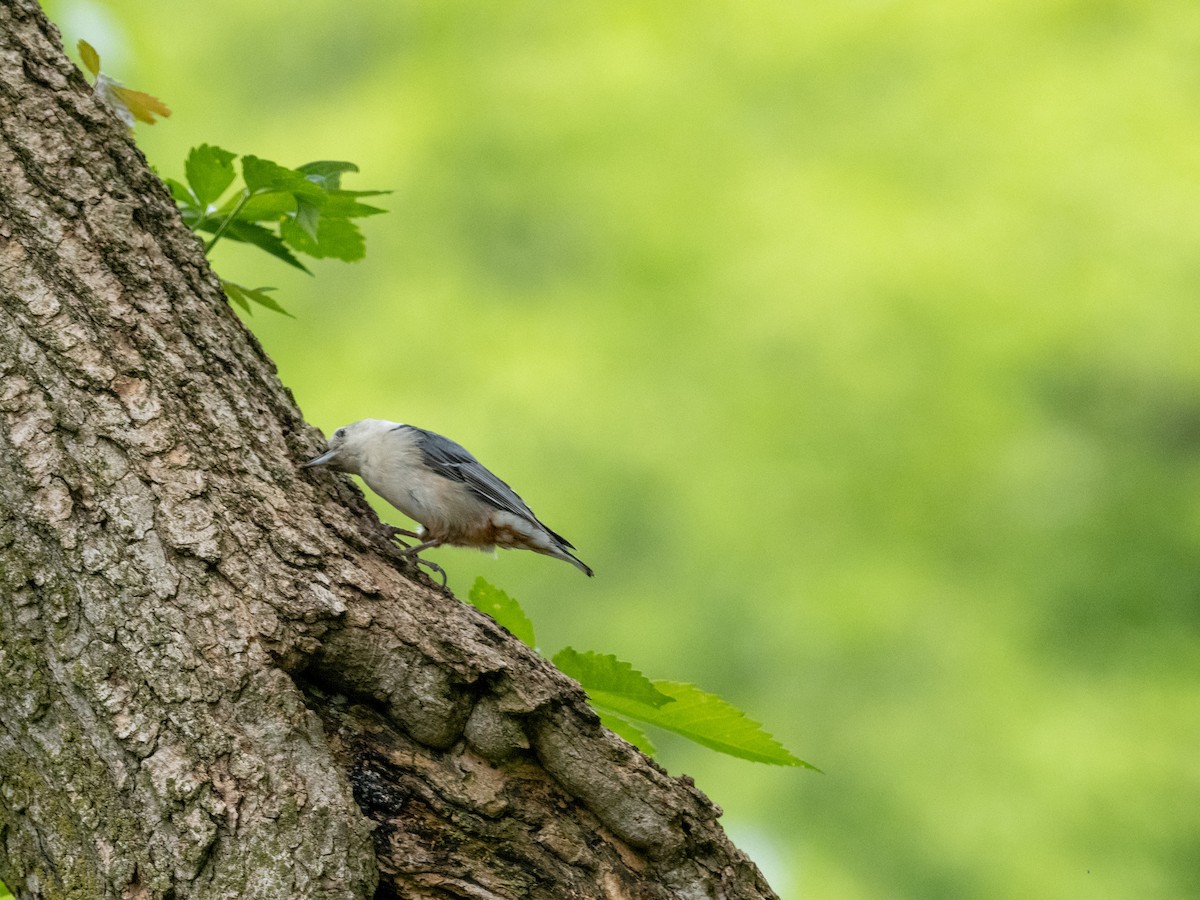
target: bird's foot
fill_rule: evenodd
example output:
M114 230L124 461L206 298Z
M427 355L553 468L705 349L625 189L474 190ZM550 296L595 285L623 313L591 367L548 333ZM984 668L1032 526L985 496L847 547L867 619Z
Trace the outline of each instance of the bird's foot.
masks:
M410 555L406 554L418 567L424 566L432 572L438 573L441 578L441 586L444 590L447 586L447 576L445 570L437 564L422 558L414 554Z
M421 535L415 532L389 525L384 525L390 531L389 539L406 549L411 548L411 544L401 540L401 536L420 540Z
M431 571L439 573L442 580L441 588L446 588L448 579L444 569L438 565L420 557L419 552L423 550L433 548L441 545L443 541L436 539L430 539L413 546L406 546L400 553L413 561L418 567L423 565ZM415 537L420 537L420 535L411 535Z

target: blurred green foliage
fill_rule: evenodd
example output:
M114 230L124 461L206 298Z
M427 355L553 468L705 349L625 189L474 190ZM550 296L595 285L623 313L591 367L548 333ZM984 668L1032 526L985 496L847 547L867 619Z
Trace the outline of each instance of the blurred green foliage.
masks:
M387 216L364 223L371 251L366 263L270 274L298 319L257 316L252 325L310 419L327 430L367 415L408 421L455 437L507 479L598 573L594 580L533 554L435 553L463 595L479 573L523 599L547 645L601 646L664 676L696 682L734 701L827 774L755 766L666 740L659 757L674 773L689 772L727 812L726 825L788 899L1200 897L1200 487L1200 5L1106 0L708 4L241 3L49 2L69 46L86 36L114 76L160 96L176 114L137 139L164 176L200 141L248 149L274 159L355 159L372 185L394 189ZM224 278L260 284L263 262L223 244L213 258Z

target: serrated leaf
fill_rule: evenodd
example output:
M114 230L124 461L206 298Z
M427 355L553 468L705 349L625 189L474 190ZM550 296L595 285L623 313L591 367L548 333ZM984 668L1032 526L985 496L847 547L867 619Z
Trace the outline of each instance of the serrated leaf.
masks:
M489 615L516 637L531 647L535 646L534 627L516 600L481 577L477 578L469 593L468 599L471 604L481 611Z
M168 178L163 180L168 188L179 210L184 223L191 229L196 230L204 217L204 210L198 200L187 186L174 179Z
M299 166L296 170L312 181L327 189L338 189L340 185L341 174L348 172L358 172L359 168L353 163L342 161L314 161Z
M284 191L289 193L323 199L325 194L323 189L300 173L271 161L250 155L242 156L243 177L249 191L253 194L271 191Z
M245 311L249 316L253 314L244 290L241 286L234 283L222 280L221 283L228 299Z
M128 127L132 128L134 120L155 124L155 116L168 117L172 113L161 100L147 93L131 89L101 71L99 54L89 43L81 39L77 45L83 63L94 77L94 94Z
M80 39L77 46L81 59L85 66L91 73L94 77L98 76L100 71L100 58L98 53L86 40Z
M647 735L631 723L613 714L597 710L598 715L603 725L651 757L656 753L656 749Z
M360 259L365 255L365 240L357 227L347 219L322 216L317 227L316 241L292 218L285 219L280 225L280 235L286 243L294 249L317 258L335 258L350 262Z
M175 179L165 177L164 181L177 205L199 206L199 201L187 186Z
M295 181L296 173L271 161L252 155L245 155L242 160L243 177L248 190L253 193L276 190L286 190Z
M815 767L793 755L745 713L716 695L705 692L690 684L656 680L655 687L675 701L657 708L644 704L640 711L631 709L628 704L616 711L639 722L656 726L673 732L711 749L747 760L785 766Z
M318 241L318 228L321 218L321 207L313 202L308 198L301 196L297 196L296 201L295 221L314 242Z
M206 207L219 198L232 183L236 175L232 162L236 158L236 154L212 145L202 144L189 152L185 165L185 175L193 193L201 206Z
M236 194L223 204L217 215L222 217L233 213L236 220L251 222L280 221L286 216L294 213L297 205L295 195L285 192L270 192L255 195L246 199Z
M326 203L322 208L322 214L331 217L355 218L376 215L386 212L386 210L358 202L356 197L363 195L378 195L391 192L364 192L354 193L342 191L331 191Z
M362 196L371 196L386 192L374 191L349 192L334 188L343 173L358 170L354 164L340 161L316 161L294 170L249 154L240 158L245 188L226 198L216 210L213 204L235 179L226 170L214 175L213 167L231 170L235 155L206 145L189 156L189 181L195 181L189 193L194 201L185 212L185 220L191 228L214 235L205 248L208 253L223 237L255 245L305 272L309 270L296 259L296 251L315 257L355 261L365 256L365 239L351 219L385 212L355 199ZM182 209L185 195L174 188Z
M337 191L331 191L328 193L334 193L341 194L352 197L356 197L379 196L394 193L390 190L363 190L359 191L338 189Z
M134 119L149 124L155 124L156 116L165 118L171 115L170 109L158 98L147 93L129 88L112 81L110 85L111 94L127 109Z
M292 254L278 236L268 229L256 224L234 220L228 223L223 234L226 238L252 244L259 247L272 255L297 268L310 274L309 270Z
M252 301L291 318L296 318L273 299L266 293L275 290L273 287L263 287L251 289L235 283L222 280L222 285L230 299L242 306L247 312L252 314L248 301Z
M671 697L657 689L652 682L630 664L610 654L602 654L589 651L578 651L566 646L553 657L552 662L561 671L578 681L590 698L618 713L626 712L623 707L631 703L635 711L644 706L651 709L665 705L673 701Z

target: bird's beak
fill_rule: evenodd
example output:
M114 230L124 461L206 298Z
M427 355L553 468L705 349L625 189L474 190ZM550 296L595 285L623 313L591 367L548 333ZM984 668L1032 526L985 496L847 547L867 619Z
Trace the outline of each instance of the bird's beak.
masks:
M302 468L308 468L323 465L335 458L339 451L337 449L333 449L315 457L302 464Z

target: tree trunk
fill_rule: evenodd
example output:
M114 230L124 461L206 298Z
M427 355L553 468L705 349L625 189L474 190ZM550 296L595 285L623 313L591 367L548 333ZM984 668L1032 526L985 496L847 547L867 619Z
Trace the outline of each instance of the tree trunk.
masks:
M32 0L0 0L0 690L0 876L20 898L340 898L395 897L550 898L771 897L769 886L715 824L719 811L685 779L675 779L599 725L578 687L476 610L429 586L391 547L385 530L348 479L296 467L321 445L259 346L230 309L198 243L127 134L61 52L59 37Z

